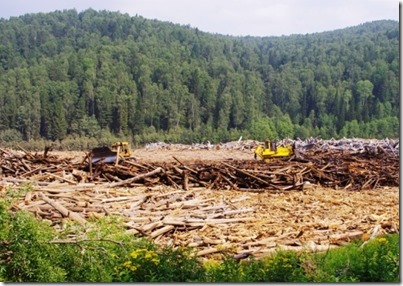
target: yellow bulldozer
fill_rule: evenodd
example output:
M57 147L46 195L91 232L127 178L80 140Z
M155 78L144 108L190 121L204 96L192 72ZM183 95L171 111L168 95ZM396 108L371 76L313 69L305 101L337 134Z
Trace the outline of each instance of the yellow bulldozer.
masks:
M120 158L125 157L129 157L132 155L132 151L128 142L114 142L109 148L108 146L100 147L93 148L90 154L91 162L92 164L101 163L116 163L119 159Z
M277 142L265 141L264 146L260 145L256 148L254 156L255 158L259 157L265 161L265 162L269 162L271 158L285 158L293 156L295 153L295 146L287 144L283 146L278 146Z

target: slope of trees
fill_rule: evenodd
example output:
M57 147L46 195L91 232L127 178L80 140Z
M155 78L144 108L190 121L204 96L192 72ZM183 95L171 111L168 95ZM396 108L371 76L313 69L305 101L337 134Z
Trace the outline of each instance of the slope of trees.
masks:
M80 13L70 10L25 15L8 19L0 19L0 141L20 139L29 141L39 139L62 140L68 137L95 137L116 136L125 137L139 143L155 140L165 140L187 143L208 140L217 142L242 137L260 140L287 137L319 136L323 138L338 137L397 137L399 133L399 24L395 21L376 21L345 29L322 33L276 37L235 37L204 33L195 28L108 11L95 11L90 9Z

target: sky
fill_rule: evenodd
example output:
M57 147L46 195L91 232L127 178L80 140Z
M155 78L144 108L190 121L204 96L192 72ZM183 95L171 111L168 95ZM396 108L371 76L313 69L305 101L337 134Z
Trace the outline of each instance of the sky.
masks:
M76 9L78 13L87 9L116 11L133 16L138 15L145 18L171 22L176 24L187 25L205 32L236 36L276 36L296 34L307 34L328 31L345 28L376 20L394 20L399 21L399 13L401 1L395 0L250 0L38 0L0 0L3 4L0 10L0 18L10 19L10 17L23 15L27 13L50 12L57 10Z

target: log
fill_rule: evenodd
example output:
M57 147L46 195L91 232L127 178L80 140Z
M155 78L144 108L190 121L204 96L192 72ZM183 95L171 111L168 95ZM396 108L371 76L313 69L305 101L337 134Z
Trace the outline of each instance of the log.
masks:
M215 245L220 245L225 244L226 241L221 239L211 239L207 237L203 236L202 239L204 243L204 244Z
M31 175L44 169L42 168L44 167L39 167L37 168L36 168L32 170L21 175L21 177L27 177L25 176Z
M195 174L197 174L199 173L194 170L188 167L184 164L178 159L174 156L172 157L186 169Z
M239 169L224 162L223 163L223 164L237 171L238 172L250 177L264 184L265 185L274 186L275 188L282 189L278 187L273 185L266 181L243 170Z
M30 191L25 194L24 202L27 206L31 201L32 197L32 192Z
M164 225L163 222L159 221L155 221L157 222L153 222L146 225L142 227L143 232L151 231Z
M221 251L217 248L213 247L214 248L210 248L203 250L202 250L198 252L197 252L196 256L203 256L214 253L220 252Z
M45 195L43 193L39 193L39 197L46 202L52 206L61 213L64 217L68 217L78 222L83 225L87 223L87 221L78 214L74 212L70 211L65 207L59 203L49 198Z
M203 221L204 223L209 224L220 224L235 223L255 220L255 218L253 217L245 217L241 218L237 218L219 219L207 219ZM196 223L199 221L195 220L190 219L186 220L190 223L194 222Z
M166 225L179 226L184 227L184 229L189 230L192 228L192 229L201 228L205 227L207 225L203 222L186 222L183 220L179 220L177 221L173 219L168 219L170 220L165 220L162 222Z
M188 183L189 179L188 178L188 174L187 172L183 172L183 189L186 191L190 190L189 189Z
M127 164L143 169L148 169L148 167L142 165L131 161L129 160L125 160L124 163Z
M249 208L245 209L241 209L225 211L221 213L215 213L207 216L207 219L216 219L220 217L224 217L230 215L245 213L250 212L254 212L254 209L252 208Z
M344 240L345 241L350 241L356 239L361 239L363 234L363 232L361 231L353 231L355 232L351 232L338 235L333 235L329 237L329 240L334 241Z
M170 231L175 228L173 225L167 225L163 227L157 230L156 230L150 234L151 239L152 238L155 238L161 235Z
M164 170L160 167L159 167L154 170L145 174L143 174L136 176L132 178L127 179L120 182L109 184L109 187L113 187L112 188L126 185L137 181L154 175L159 173L163 171Z
M39 186L34 188L35 191L40 191L50 193L66 193L80 191L93 191L93 188L96 187L96 184L90 183L86 184L81 184L73 186L60 185L56 185L52 184L52 188L49 187L49 184L45 185L48 187L41 187ZM98 191L100 190L99 188Z
M30 180L21 179L13 178L2 178L2 180L0 182L1 184L3 180L4 182L19 183L29 183L33 185L46 186L47 186L51 183L47 182L42 182Z
M49 175L53 177L62 181L65 181L71 184L76 185L77 183L77 182L67 179L63 177L58 176L54 174L50 173L47 172L46 175Z
M102 199L101 202L106 203L116 202L129 201L129 202L136 201L144 202L149 196L145 195L138 195L136 196L125 196L108 198Z

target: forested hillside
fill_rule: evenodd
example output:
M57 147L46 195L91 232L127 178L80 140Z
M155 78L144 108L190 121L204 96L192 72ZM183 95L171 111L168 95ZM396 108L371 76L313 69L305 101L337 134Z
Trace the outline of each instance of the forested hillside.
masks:
M321 33L275 37L235 37L206 33L195 28L108 11L95 11L90 9L79 13L74 10L57 11L52 13L29 14L0 20L0 142L14 140L61 140L86 137L101 138L117 136L138 143L160 140L185 143L206 141L223 142L240 138L259 140L319 136L323 138L354 137L380 138L385 137L399 137L399 23L395 21L377 21L339 30Z

